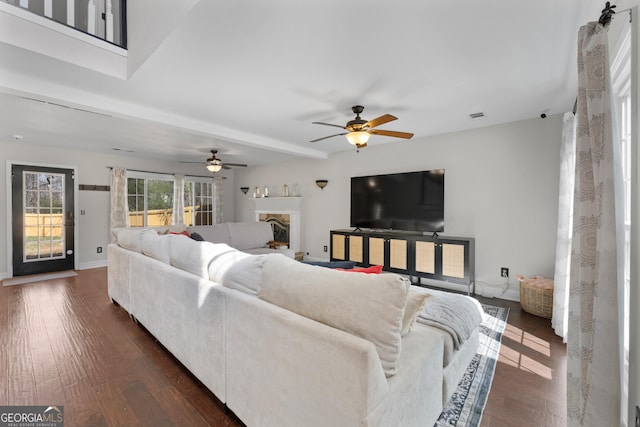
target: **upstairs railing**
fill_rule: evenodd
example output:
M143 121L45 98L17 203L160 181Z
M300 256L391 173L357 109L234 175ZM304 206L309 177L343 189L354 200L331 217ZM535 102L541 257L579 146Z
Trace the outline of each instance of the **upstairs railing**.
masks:
M0 0L1 1L27 10L35 14L52 20L126 49L127 45L126 26L126 0Z

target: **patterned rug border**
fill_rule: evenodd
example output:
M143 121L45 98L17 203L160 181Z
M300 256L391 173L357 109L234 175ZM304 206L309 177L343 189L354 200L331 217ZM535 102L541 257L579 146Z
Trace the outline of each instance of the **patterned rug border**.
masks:
M474 427L479 426L488 397L494 375L503 333L506 327L509 312L509 308L485 304L481 304L485 313L485 317L480 327L480 341L478 350L459 384L457 389L446 404L440 417L433 427Z

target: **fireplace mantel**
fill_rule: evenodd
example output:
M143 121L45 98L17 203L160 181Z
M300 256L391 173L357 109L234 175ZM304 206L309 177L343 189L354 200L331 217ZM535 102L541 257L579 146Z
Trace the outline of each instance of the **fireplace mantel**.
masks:
M301 217L302 197L295 196L289 197L270 197L250 198L256 203L255 212L256 221L258 221L260 214L287 214L290 216L289 243L290 248L297 252L302 251L301 246Z

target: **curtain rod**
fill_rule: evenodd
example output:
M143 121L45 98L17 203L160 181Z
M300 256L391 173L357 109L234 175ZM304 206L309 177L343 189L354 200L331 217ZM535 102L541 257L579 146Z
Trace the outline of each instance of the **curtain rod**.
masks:
M160 174L167 175L172 175L172 173L162 172L149 171L143 170L132 169L124 168L128 171L144 173ZM206 176L189 174L183 174L186 176L200 178L216 178L216 176L212 176L210 175ZM114 169L113 168L112 166L107 166L106 168L110 170ZM227 179L227 177L222 176L221 178L223 179Z

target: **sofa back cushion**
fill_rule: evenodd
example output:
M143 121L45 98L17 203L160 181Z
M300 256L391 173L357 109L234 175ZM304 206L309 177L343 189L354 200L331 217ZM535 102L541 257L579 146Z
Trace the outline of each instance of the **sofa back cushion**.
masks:
M360 337L370 341L375 345L384 371L387 376L395 374L401 349L401 334L404 311L410 284L408 280L396 274L370 275L364 274L355 274L304 264L278 254L268 255L264 265L261 285L257 295L262 299L301 315Z
M117 231L117 240L118 244L122 247L136 252L142 252L141 244L141 240L143 232L149 232L150 230L143 228L122 228Z
M228 246L224 244L215 244L208 242L199 242L185 236L171 236L170 253L170 264L185 271L189 272L203 278L208 279L210 275L208 271L211 260L226 250Z
M229 234L229 230L226 223L220 223L222 224L217 224L205 226L196 226L190 227L186 230L190 233L198 233L206 241L214 243L223 243L228 245L231 243Z
M239 250L259 248L265 247L267 243L273 239L273 232L270 224L263 221L259 221L255 222L248 222L236 223L230 222L226 223L229 229L230 241L231 246Z
M251 255L245 254L247 256L240 258L234 262L227 268L226 268L221 281L224 286L231 288L250 295L256 296L262 279L263 268L267 255ZM237 251L242 254L243 252Z
M151 228L142 234L141 239L141 245L142 253L148 256L170 265L170 242L178 236L170 235L158 235L156 231Z

